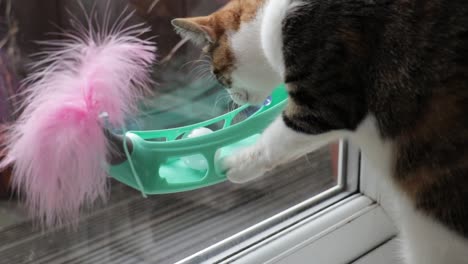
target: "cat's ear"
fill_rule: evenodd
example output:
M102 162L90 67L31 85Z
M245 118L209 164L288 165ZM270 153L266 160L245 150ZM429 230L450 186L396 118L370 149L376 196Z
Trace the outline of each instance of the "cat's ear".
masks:
M183 18L179 18L172 20L172 24L174 27L177 33L181 35L182 37L187 38L195 43L199 45L205 45L210 43L214 43L216 37L214 28L212 27L210 17L206 16L205 17Z

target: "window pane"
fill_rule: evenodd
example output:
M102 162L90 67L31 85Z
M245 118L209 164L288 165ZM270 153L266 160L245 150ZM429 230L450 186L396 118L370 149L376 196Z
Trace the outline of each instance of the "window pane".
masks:
M340 167L339 143L336 143L310 154L273 172L269 176L244 185L237 185L227 182L194 191L142 198L139 192L114 181L110 202L92 210L83 219L77 231L57 230L43 234L34 229L15 199L2 201L0 205L0 263L161 263L173 263L183 259L291 208L341 184L346 185ZM180 41L170 25L170 20L175 17L207 14L220 6L225 1L201 0L161 0L152 8L150 0L130 0L140 18L146 20L151 26L158 43L159 55L162 61L155 69L158 97L149 104L146 114L130 123L130 128L146 130L181 126L205 120L220 115L234 108L225 91L210 78L204 76L207 65L188 62L200 59L200 51L188 43L175 50ZM113 1L113 10L121 10L125 1ZM25 1L17 1L17 10L24 10L29 8ZM73 11L77 8L71 1L59 1ZM48 31L48 28L29 29L35 37L41 35L37 31ZM40 17L36 17L41 23L26 23L27 27L44 24ZM58 10L64 10L59 4Z
M20 263L31 258L39 263L104 263L173 263L266 219L335 185L332 175L331 159L328 150L324 149L277 171L268 178L244 185L236 185L225 183L199 190L177 194L152 196L147 199L141 198L140 193L119 184L113 186L111 203L88 216L81 224L77 233L61 231L42 235L31 229L30 223L22 221L11 208L12 202L2 205L2 221L10 221L0 231L0 250L1 254L0 263Z

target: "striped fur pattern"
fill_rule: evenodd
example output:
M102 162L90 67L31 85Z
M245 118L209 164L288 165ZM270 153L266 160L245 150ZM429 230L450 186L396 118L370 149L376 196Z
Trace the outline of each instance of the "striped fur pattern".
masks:
M289 103L282 116L265 131L258 143L222 161L231 182L245 182L263 175L268 171L340 137L348 137L360 144L365 155L391 179L399 200L401 229L404 236L407 262L412 264L467 263L468 256L468 5L463 0L337 0L333 1L315 0L232 0L227 6L213 14L203 18L204 24L200 25L193 18L179 20L175 25L181 33L195 31L179 22L191 23L202 32L217 32L204 45L213 62L213 72L227 88L237 103L260 103L277 83L286 82L289 94ZM222 47L228 56L220 56L216 51Z

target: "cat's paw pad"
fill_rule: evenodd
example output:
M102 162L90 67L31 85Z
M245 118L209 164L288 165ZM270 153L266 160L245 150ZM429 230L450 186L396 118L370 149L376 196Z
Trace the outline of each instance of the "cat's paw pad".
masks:
M237 183L244 183L252 180L262 176L271 168L263 150L257 148L251 147L252 148L247 148L240 151L231 156L227 157L222 160L222 166L223 170L226 174L227 178L232 182Z

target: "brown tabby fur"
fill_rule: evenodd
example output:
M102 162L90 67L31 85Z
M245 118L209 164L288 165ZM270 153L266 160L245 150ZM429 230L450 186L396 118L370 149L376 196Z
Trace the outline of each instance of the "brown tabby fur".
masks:
M367 116L374 116L381 139L394 143L393 179L403 192L407 194L418 211L438 221L468 239L468 23L468 4L461 0L340 0L326 1L316 0L311 1L296 1L302 5L288 14L282 24L283 57L285 66L284 81L288 85L289 105L283 116L284 124L297 132L313 135L323 134L333 131L355 131ZM216 39L206 50L213 59L214 73L223 84L229 87L229 82L219 77L231 71L235 63L227 39L227 33L238 30L241 22L250 21L264 1L233 0L225 8L203 19L215 33ZM197 20L185 19L197 25Z

